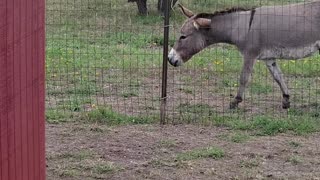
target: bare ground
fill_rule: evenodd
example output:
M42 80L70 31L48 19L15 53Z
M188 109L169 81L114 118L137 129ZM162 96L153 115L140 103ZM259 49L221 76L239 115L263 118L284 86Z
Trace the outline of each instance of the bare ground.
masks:
M320 179L320 134L318 133L307 136L297 136L285 134L269 137L253 136L241 143L234 142L230 139L236 132L223 128L188 125L170 125L162 127L157 125L144 125L111 127L100 125L69 123L54 125L47 125L47 180L60 179L64 180L83 179L171 179L287 179ZM222 158L199 157L189 160L178 160L177 156L182 153L205 147L215 147L223 150L225 154Z

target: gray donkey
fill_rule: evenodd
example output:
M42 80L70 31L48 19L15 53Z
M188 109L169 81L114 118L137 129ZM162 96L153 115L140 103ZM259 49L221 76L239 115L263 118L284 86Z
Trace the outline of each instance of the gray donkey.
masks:
M265 62L274 79L280 87L283 94L283 109L290 108L289 91L285 83L280 69L276 62L276 59L300 59L311 55L320 49L320 1L312 2L278 6L262 7L250 9L234 8L209 14L205 13L195 14L181 5L179 5L184 15L188 17L181 29L181 36L176 42L169 55L168 59L171 65L175 66L179 66L188 61L194 55L210 45L218 43L228 43L236 46L242 55L244 60L242 71L240 77L240 85L236 97L230 104L231 109L237 108L238 104L242 102L245 89L250 79L256 60L261 60Z

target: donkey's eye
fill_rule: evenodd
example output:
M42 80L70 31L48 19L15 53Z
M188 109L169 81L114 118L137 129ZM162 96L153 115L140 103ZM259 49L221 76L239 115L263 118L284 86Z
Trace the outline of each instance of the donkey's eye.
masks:
M184 36L180 36L180 40L186 39L188 37Z

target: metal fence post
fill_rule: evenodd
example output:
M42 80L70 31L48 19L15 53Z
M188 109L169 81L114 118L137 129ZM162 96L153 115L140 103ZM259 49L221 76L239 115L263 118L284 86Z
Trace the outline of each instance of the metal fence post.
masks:
M161 98L160 117L160 124L164 124L167 122L165 121L166 115L166 107L167 89L167 76L168 60L167 62L168 55L169 37L169 17L170 5L169 0L164 0L164 4L165 10L164 14L165 18L164 23L164 36L163 55L163 62L162 81L162 91Z

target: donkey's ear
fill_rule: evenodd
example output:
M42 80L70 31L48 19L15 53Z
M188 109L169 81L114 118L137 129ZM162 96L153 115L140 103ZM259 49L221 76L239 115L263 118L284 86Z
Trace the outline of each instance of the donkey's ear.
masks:
M211 19L203 18L198 18L194 20L194 26L196 29L205 28L210 28L211 26Z
M188 9L183 6L179 3L178 5L181 9L182 13L189 18L195 15L194 14L194 13Z

